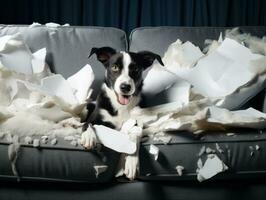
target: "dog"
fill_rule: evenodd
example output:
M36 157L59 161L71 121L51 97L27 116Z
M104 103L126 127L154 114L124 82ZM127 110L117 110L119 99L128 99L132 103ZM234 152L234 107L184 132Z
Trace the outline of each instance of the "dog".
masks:
M96 54L98 60L102 63L105 68L105 78L100 92L95 102L87 105L88 114L83 127L83 131L81 139L81 144L87 149L93 148L96 144L97 138L91 124L104 125L113 129L120 130L124 122L130 119L130 111L135 108L141 106L143 79L143 72L153 64L154 60L157 60L163 67L164 65L160 56L152 52L147 51L143 51L136 53L122 51L118 52L114 49L110 47L102 47L100 48L92 48L89 57ZM135 178L138 165L138 147L136 153L133 155L126 155L124 174L131 180ZM136 136L134 141L139 142L141 136Z

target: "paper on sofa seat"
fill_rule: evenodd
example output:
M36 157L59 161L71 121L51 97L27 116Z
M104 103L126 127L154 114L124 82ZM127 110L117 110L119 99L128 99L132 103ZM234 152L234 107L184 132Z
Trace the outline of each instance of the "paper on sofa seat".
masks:
M209 179L219 173L227 170L228 168L219 157L215 154L209 154L207 159L202 168L200 169L199 169L197 177L198 181L202 182L203 181Z
M51 76L43 78L40 85L35 84L27 82L24 82L26 87L31 90L36 90L41 93L47 95L52 96L56 96L62 99L66 102L73 105L78 103L78 101L73 92L69 83L64 79L62 75L58 74L56 74Z
M228 95L232 93L241 86L244 85L254 78L255 74L250 71L249 68L250 61L258 59L264 57L258 54L254 54L247 48L232 39L226 38L219 47L215 51L199 61L197 65L193 69L185 71L179 73L179 75L193 85L197 91L207 97L222 97Z
M74 93L77 100L81 103L87 100L88 98L89 91L94 80L94 74L92 69L90 65L86 64L88 65L86 65L76 73L68 78L67 77L67 81L73 89L75 89Z
M52 75L41 79L41 83L40 85L32 83L26 81L22 81L29 90L36 90L41 93L46 95L59 97L59 98L67 103L72 105L76 105L84 103L87 99L89 94L90 94L90 86L94 79L94 75L90 66L89 65L85 65L81 70L72 76L67 80L61 75L59 74Z
M131 141L128 135L115 130L105 126L101 125L94 125L96 135L100 142L105 146L118 152L130 154L132 154L136 152L136 143Z
M209 108L209 116L207 120L208 122L217 123L232 127L252 128L259 129L264 129L266 126L266 114L252 108L247 108L249 109L243 110L231 111L213 106Z

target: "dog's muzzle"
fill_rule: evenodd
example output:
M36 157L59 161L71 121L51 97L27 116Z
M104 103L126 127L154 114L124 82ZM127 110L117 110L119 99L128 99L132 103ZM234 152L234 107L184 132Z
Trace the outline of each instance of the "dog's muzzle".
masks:
M123 105L125 105L129 104L129 103L131 99L132 95L128 94L130 93L132 88L130 84L123 83L120 85L120 89L121 93L116 93L118 102Z

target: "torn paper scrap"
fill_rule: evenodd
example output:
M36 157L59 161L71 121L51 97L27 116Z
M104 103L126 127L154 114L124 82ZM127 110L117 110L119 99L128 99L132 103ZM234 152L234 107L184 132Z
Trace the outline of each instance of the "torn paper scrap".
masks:
M166 68L170 71L176 74L178 74L179 69L188 69L194 67L194 65L200 58L204 56L204 55L199 48L190 42L188 41L182 44L180 40L177 40L177 41L171 44L168 48L162 59L164 63Z
M96 178L98 178L99 175L104 172L108 169L108 166L106 165L96 165L94 166Z
M46 55L47 51L46 53L46 48L43 48L39 50L32 54L32 61L31 59L33 73L39 73L43 72L46 66L45 59Z
M158 65L153 66L149 71L143 82L143 94L147 95L154 95L159 93L164 90L168 88L172 85L177 82L180 78L173 73L167 70L163 67L158 64Z
M51 144L54 145L58 144L57 143L57 139L55 138L51 140Z
M93 80L94 76L89 65L87 65L67 81L62 75L58 74L48 76L41 79L40 84L41 85L26 81L20 80L18 81L24 84L29 91L36 91L43 95L51 97L52 101L67 109L74 112L75 114L79 114L85 106L87 100L91 93L90 84ZM82 82L84 84L83 86L79 85ZM79 83L73 83L77 81Z
M40 145L40 140L38 139L34 139L33 142L33 147L39 147Z
M37 22L33 22L30 26L29 24L29 28L32 28L41 26L41 24Z
M245 110L230 111L226 109L219 108L214 106L210 106L212 107L209 107L209 116L207 120L209 122L214 123L218 123L226 126L233 127L253 128L258 129L262 129L266 127L266 114L252 108L249 108ZM229 136L231 135L230 133Z
M215 142L216 150L220 153L224 153L224 151L217 142L216 144Z
M177 167L176 165L177 174L180 176L184 175L183 174L184 167L179 165Z
M61 26L60 24L52 22L48 22L50 23L46 23L45 26L48 28L57 28Z
M11 70L26 74L33 74L31 62L32 58L32 55L28 47L23 41L22 37L19 33L14 35L8 35L1 37L0 38L0 60L3 65Z
M150 146L149 153L153 155L154 156L154 160L157 160L159 155L159 148L156 146L152 144Z
M47 95L52 96L56 96L62 99L68 103L71 104L76 104L78 103L77 99L74 94L72 89L68 82L64 79L62 75L58 74L56 74L51 76L43 78L41 81L41 85L33 84L28 82L24 82L26 87L31 90L36 90L41 93Z
M209 179L219 173L222 172L226 171L228 168L223 162L216 154L212 154L212 156L208 156L208 157L203 166L203 167L198 170L198 174L197 177L198 181L202 182L203 181Z
M166 145L167 143L168 145L171 141L172 140L172 136L168 135L167 136L164 132L160 132L154 135L156 136L153 137L153 141L156 141L161 142Z
M24 142L27 144L32 144L33 142L33 141L32 137L28 136L27 135L24 139Z
M236 134L234 133L230 132L225 134L228 136L234 136Z
M88 64L86 65L76 73L68 78L67 77L67 82L69 83L71 87L74 91L74 94L79 103L82 103L88 99L89 97L88 98L89 91L94 80L94 74L92 69L90 65Z
M47 137L49 136L41 136L41 141L43 144L47 144L49 138Z
M96 134L99 141L105 146L118 152L130 154L132 154L136 152L136 143L131 141L128 135L126 134L124 134L118 131L102 125L94 125L95 133Z

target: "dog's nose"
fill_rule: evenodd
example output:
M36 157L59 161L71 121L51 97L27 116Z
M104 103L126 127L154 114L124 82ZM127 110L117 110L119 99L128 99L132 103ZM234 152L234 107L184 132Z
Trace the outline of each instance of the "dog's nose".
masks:
M128 93L131 89L131 85L123 83L123 84L120 85L120 90L124 93Z

